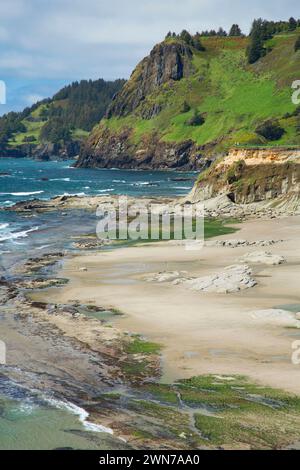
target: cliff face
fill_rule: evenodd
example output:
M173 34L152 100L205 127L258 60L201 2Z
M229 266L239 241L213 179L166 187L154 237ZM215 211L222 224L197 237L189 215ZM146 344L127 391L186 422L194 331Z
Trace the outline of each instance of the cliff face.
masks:
M117 130L102 125L92 133L81 153L76 165L78 167L126 168L151 169L166 169L177 168L183 170L202 170L208 167L212 161L210 157L205 157L205 146L198 146L190 139L178 143L162 141L158 132L154 130L141 135L138 141L134 138L133 131L130 124ZM160 113L164 105L152 97L162 86L172 87L172 84L190 76L193 70L193 53L192 48L181 42L173 43L164 43L156 45L148 57L142 60L132 74L131 78L114 98L107 112L107 119L116 119L136 114L143 120L151 120Z
M59 158L58 159L66 160L76 158L79 154L81 145L80 141L71 141L65 144L59 144L49 143L34 145L36 144L24 144L20 146L13 148L9 148L1 152L1 156L9 157L22 158L30 158L47 161Z
M145 99L149 95L162 85L169 82L170 80L177 81L189 76L192 68L191 61L193 55L190 47L184 44L178 43L163 43L155 46L148 57L143 59L133 72L129 81L125 84L123 88L114 98L107 112L107 117L119 117L128 115L136 109ZM154 102L152 109L142 110L141 116L148 119L159 113L160 107Z
M161 170L169 169L190 170L203 170L209 167L213 160L205 155L205 148L198 147L190 140L178 144L161 142L158 135L155 133L143 136L138 144L132 143L131 138L131 130L127 128L117 133L113 132L108 129L103 129L98 137L91 137L81 153L75 166L85 168L91 167L106 168L141 169L146 170L150 169Z
M204 200L225 194L234 202L238 204L245 204L276 199L282 196L293 196L300 197L300 150L280 149L233 149L229 153L221 162L216 163L206 172L200 176L193 189L191 196L192 201Z

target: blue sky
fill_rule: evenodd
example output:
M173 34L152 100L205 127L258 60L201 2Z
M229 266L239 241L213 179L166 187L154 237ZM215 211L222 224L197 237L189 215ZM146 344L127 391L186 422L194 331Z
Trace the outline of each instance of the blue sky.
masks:
M232 23L239 23L244 32L248 32L253 18L261 17L274 20L287 19L291 16L300 18L300 0L253 0L249 2L232 0L140 0L0 0L0 79L5 81L7 89L7 105L0 105L0 114L12 110L18 110L54 93L66 83L85 78L103 78L108 79L127 78L138 61L148 53L156 42L160 41L169 30L179 32L184 28L194 32L198 30L222 27L229 29Z

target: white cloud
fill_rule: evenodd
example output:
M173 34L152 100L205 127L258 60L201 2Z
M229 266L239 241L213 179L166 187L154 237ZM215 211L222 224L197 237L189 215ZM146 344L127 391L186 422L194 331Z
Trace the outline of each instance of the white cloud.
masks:
M244 31L247 31L253 18L261 16L271 19L286 19L292 15L300 18L299 0L264 0L253 0L249 4L238 0L187 0L180 2L169 0L99 0L26 0L1 0L0 7L1 26L0 31L0 61L1 73L22 77L77 79L102 77L107 78L126 77L139 60L170 30L179 31L185 28L193 31L222 26L228 29L233 22L238 22Z
M30 94L25 96L24 97L24 101L27 105L31 105L37 103L37 102L42 100L46 97L44 97L38 94Z

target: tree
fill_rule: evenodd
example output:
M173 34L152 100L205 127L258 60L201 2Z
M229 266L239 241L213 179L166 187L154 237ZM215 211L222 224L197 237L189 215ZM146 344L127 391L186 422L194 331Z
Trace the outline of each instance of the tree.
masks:
M299 49L300 51L300 37L299 35L295 43L294 48L294 49L296 53Z
M263 43L265 35L265 25L262 19L257 19L259 20L254 20L251 31L250 36L251 41L247 49L247 54L248 62L251 64L255 63L259 59L265 54L265 49Z
M221 27L220 27L217 32L217 35L221 37L226 37L227 35L226 31Z
M192 45L193 45L193 39L191 35L187 30L183 30L180 35L180 39L187 43L187 44Z
M205 47L203 45L201 41L201 38L199 33L195 33L197 34L192 38L192 43L193 47L199 51L205 51Z
M230 30L229 35L230 36L242 36L242 32L238 24L233 24Z
M294 31L297 27L297 22L292 16L289 20L289 29L290 31Z

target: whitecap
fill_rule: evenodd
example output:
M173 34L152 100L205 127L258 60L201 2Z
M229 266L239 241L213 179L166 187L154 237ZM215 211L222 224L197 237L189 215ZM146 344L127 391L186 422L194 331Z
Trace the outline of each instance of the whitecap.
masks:
M63 196L71 196L73 197L77 196L81 197L86 195L85 192L77 193L71 193L65 192L64 194L60 195L60 197Z
M5 193L0 193L0 196L6 195L17 196L26 196L38 194L44 193L44 191L34 191L32 192L21 192Z
M0 242L2 242L8 240L15 240L19 238L25 238L29 235L27 234L38 230L39 230L39 227L33 227L33 228L26 230L25 230L18 232L9 232L0 238Z
M97 190L97 192L101 193L105 193L114 191L114 189L112 188L108 188L110 189Z
M51 246L51 244L47 244L49 245L43 245L39 247L35 247L36 250L40 250L45 249Z
M3 223L1 224L0 222L0 230L2 230L8 227L10 225L7 223Z
M191 186L187 187L181 186L175 186L171 189L187 190L190 190L191 188Z
M100 432L104 433L113 434L113 429L100 425L89 422L87 419L89 417L89 413L87 411L72 403L51 398L47 398L46 401L51 405L55 407L60 409L64 409L70 412L79 417L80 422L82 423L86 430L93 432Z
M70 178L54 178L49 180L50 181L63 181L67 182L71 181Z

